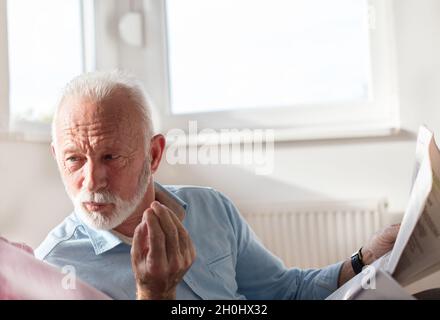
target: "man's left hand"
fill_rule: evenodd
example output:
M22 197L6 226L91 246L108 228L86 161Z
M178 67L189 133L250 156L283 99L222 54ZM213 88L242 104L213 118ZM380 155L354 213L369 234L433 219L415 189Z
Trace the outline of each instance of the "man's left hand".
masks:
M361 250L363 262L365 265L369 265L392 249L396 240L397 236L400 226L400 224L396 224L389 226L373 235L365 246L363 246ZM344 262L341 270L338 281L338 286L340 286L356 275L355 274L351 264L351 260L349 259Z
M393 248L400 226L400 224L393 224L376 233L371 237L369 241L362 249L363 260L364 264L370 264L388 252Z

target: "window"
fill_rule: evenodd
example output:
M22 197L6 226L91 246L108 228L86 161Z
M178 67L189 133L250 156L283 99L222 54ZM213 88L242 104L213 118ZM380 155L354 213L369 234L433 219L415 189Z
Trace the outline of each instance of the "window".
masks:
M56 95L70 78L84 71L96 69L105 70L117 67L132 71L145 81L147 89L159 108L154 114L158 129L164 132L175 128L189 131L189 121L197 121L197 129L275 129L275 139L301 139L390 134L399 128L398 105L394 52L392 0L208 0L135 0L128 2L105 0L9 0L0 2L0 80L8 85L0 87L0 126L8 112L8 127L18 131L48 131L48 126L56 99ZM123 42L118 35L118 20L126 13L134 10L145 14L145 47L136 47ZM4 91L10 96L6 102ZM5 59L3 51L9 52Z
M164 20L164 54L167 58L164 68L165 77L161 100L166 107L162 114L164 129L187 128L188 121L197 120L200 128L276 128L279 134L285 132L307 138L321 132L345 135L349 131L364 132L370 130L382 130L387 133L399 127L395 79L391 6L390 1L340 0L167 0L164 7L154 13L163 12Z
M7 5L7 41L9 74L8 78L9 88L9 128L13 131L47 135L53 112L57 102L58 96L65 84L73 77L85 71L94 69L93 8L93 0L8 0Z
M230 110L241 108L257 108L352 101L367 101L370 93L369 74L370 67L368 9L367 1L337 0L306 0L302 1L282 0L263 1L259 0L167 0L168 50L169 54L171 109L174 114Z

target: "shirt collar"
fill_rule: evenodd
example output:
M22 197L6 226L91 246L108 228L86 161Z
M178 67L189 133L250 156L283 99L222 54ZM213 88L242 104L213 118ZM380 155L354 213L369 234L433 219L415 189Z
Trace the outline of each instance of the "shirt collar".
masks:
M118 245L125 242L111 231L95 229L88 226L80 220L76 213L75 215L85 230L89 237L93 247L96 255L98 255L108 251L114 248ZM162 203L173 211L183 220L186 213L187 205L184 201L157 182L154 183L155 191L155 196L156 200Z
M163 204L174 212L175 212L182 222L185 217L187 207L187 203L177 196L158 183L155 183L155 200L156 200Z

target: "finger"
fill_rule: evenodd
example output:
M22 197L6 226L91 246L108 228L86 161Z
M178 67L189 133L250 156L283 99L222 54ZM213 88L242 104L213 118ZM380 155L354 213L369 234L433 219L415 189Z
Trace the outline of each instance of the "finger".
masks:
M389 226L385 231L385 235L388 241L393 242L396 240L398 232L399 232L400 228L400 224L396 224Z
M148 210L144 213L143 218L141 222L136 228L134 232L132 244L131 253L132 257L136 259L136 261L137 261L142 258L143 255L146 256L148 252L148 228L146 218L148 213L146 212L152 209L146 209Z
M176 262L180 254L179 241L179 237L177 228L175 224L170 215L170 213L165 206L156 201L152 203L152 208L158 218L161 227L165 235L166 249L168 260L171 263Z
M181 222L185 216L185 211L181 204L170 202L168 201L169 205L166 206L178 217ZM167 200L169 200L169 196L167 196L163 193L159 192L157 193L156 194L156 200L160 203L162 204L167 202Z
M180 250L181 254L184 256L188 249L188 241L189 237L188 233L175 213L168 208L166 206L165 208L169 213L169 215L173 222L176 227L178 234L178 238Z
M180 228L179 227L183 228L182 222L181 221L175 212L174 212L169 208L163 205L162 205L169 213L171 218L176 226L176 227Z
M185 258L188 265L189 266L192 264L195 259L196 255L196 253L194 245L190 237L188 235L187 242L187 248Z
M146 222L141 222L136 228L134 234L132 242L131 254L133 258L137 261L138 261L148 254L148 230Z
M149 248L148 259L156 265L162 265L168 262L166 251L165 236L160 225L158 218L154 212L154 210L148 212L146 221L148 228L148 238Z
M190 260L192 262L195 258L196 255L195 248L190 237L188 232L183 225L177 216L177 215L168 208L167 209L170 213L170 215L174 222L178 230L179 236L179 243L181 251L181 254L187 259L186 261Z

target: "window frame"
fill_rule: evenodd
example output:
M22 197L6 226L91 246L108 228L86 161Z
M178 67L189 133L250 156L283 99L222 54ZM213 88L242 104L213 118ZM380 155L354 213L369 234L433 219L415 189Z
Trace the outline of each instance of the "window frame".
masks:
M0 70L4 70L0 74L0 135L3 136L7 134L9 129L9 85L8 76L9 72L8 53L7 28L7 20L6 1L0 1L0 49Z
M9 90L10 86L9 79L9 63L8 28L7 1L0 1L0 71L0 83L5 84L0 87L0 138L4 138L21 141L42 142L46 142L51 140L51 124L43 124L39 122L29 122L28 124L18 123L19 129L12 129L12 120L10 114L10 95ZM83 64L81 72L86 72L91 71L96 69L98 65L97 53L96 20L97 20L96 7L98 3L96 0L79 0L81 16L80 17L82 56Z
M143 0L143 9L145 16L145 31L146 46L142 48L126 48L117 36L117 29L114 25L124 10L124 5L114 0L93 0L94 12L95 55L92 64L99 70L109 70L119 67L133 69L133 63L122 59L133 54L142 59L136 63L136 73L140 73L143 81L156 106L153 110L153 115L156 131L165 133L172 129L181 129L188 132L189 121L197 121L199 131L206 128L215 129L265 129L274 129L275 140L285 141L382 136L387 136L399 133L400 127L398 92L394 37L392 0L368 0L370 8L374 8L373 15L377 29L381 30L376 37L376 53L372 58L373 64L384 76L378 76L373 70L373 77L379 79L385 98L381 102L389 111L386 116L371 114L367 117L352 119L348 116L325 123L290 122L289 125L279 126L288 117L284 114L278 114L278 124L276 108L267 111L259 110L246 109L234 111L214 112L178 115L172 115L170 111L169 77L167 43L166 16L166 1ZM17 139L44 141L50 140L50 127L42 135L26 132L10 132L9 119L9 101L7 24L6 1L0 1L0 84L0 136L13 137ZM289 119L316 119L316 108L313 112L293 113ZM353 105L339 106L341 110L351 110ZM332 116L333 110L328 115ZM207 141L202 137L201 141Z
M358 109L366 106L349 104L303 105L292 106L286 113L286 108L273 107L269 109L247 109L228 111L217 111L202 113L180 114L172 114L170 102L170 80L167 48L168 44L166 25L166 0L162 1L146 0L148 9L146 10L147 20L154 24L147 27L149 42L149 55L150 59L145 62L148 73L147 78L148 88L154 100L160 107L156 109L160 132L164 132L177 128L188 132L188 121L197 121L198 129L210 128L215 130L224 129L275 129L275 140L301 140L335 138L377 136L386 136L398 133L400 128L396 65L393 21L392 0L368 0L370 18L375 25L370 30L372 88L378 95L374 102L373 109L359 113Z

